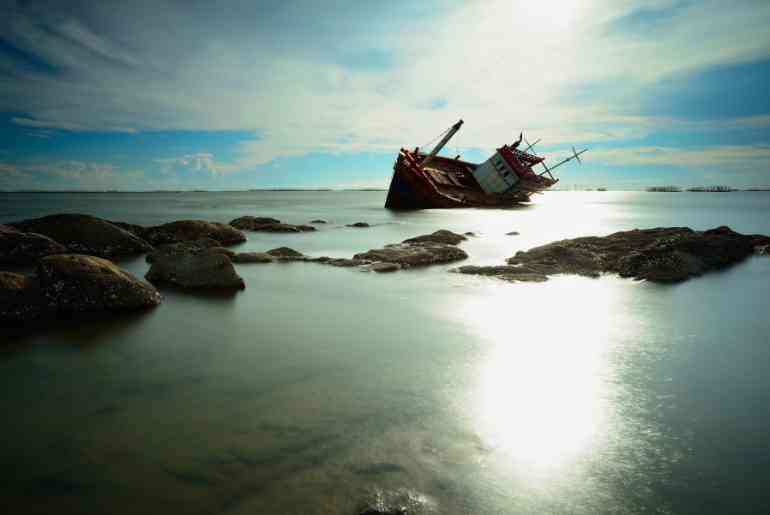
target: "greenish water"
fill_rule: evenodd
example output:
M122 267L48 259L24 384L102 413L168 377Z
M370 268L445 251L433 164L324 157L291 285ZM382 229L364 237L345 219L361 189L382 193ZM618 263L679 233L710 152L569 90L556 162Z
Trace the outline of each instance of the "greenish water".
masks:
M164 304L148 313L46 329L25 336L0 329L0 399L5 417L0 429L0 493L8 513L216 513L347 514L378 498L413 505L412 513L468 514L475 513L764 513L770 511L770 375L770 259L755 256L734 268L669 287L613 278L558 277L542 284L508 284L494 279L446 273L446 266L380 275L307 263L237 265L248 287L234 296L200 296L162 289ZM434 210L396 214L382 209L385 192L252 192L156 194L0 194L0 222L58 212L83 212L118 220L150 225L189 217L224 222L241 215L271 216L297 224L321 217L331 222L315 233L280 235L250 233L238 250L265 250L284 244L311 255L344 256L442 228L480 235L463 244L472 264L498 264L519 250L560 238L658 226L689 226L700 230L726 224L739 231L770 234L769 193L707 193L555 192L538 197L533 205L515 210ZM147 270L143 257L118 262L141 277ZM356 220L374 224L369 230L343 227Z

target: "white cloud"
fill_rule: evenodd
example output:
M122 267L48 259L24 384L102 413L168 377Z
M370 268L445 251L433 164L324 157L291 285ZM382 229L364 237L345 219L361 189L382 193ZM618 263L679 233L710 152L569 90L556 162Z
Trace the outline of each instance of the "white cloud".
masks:
M215 177L219 172L212 153L196 153L170 158L160 158L153 160L160 164L162 172L167 174L172 173L179 173L202 172Z
M601 149L591 150L591 163L621 166L673 166L698 169L717 167L729 171L766 169L770 172L770 146L765 145L755 146L724 146L683 149L679 148L659 146L651 146L627 148Z
M598 96L579 106L563 101L565 92L585 83L622 79L630 95L661 77L717 63L734 62L768 55L770 3L731 3L729 16L714 17L725 6L715 0L703 1L676 12L651 39L607 30L609 22L638 8L639 2L600 0L543 0L533 1L485 0L465 3L454 9L436 9L433 18L401 16L396 5L387 16L364 18L365 10L328 9L309 3L275 21L247 3L235 3L231 9L179 9L170 4L158 9L147 3L135 9L151 9L153 17L135 17L132 5L92 7L89 24L69 14L17 11L0 25L10 41L27 49L60 71L53 75L27 71L0 82L0 110L28 113L12 120L19 125L64 130L259 130L260 138L242 142L235 158L224 164L204 157L181 156L174 165L212 174L252 168L278 158L313 152L395 151L400 146L420 145L463 116L467 123L452 145L482 149L511 140L523 127L531 138L543 137L544 143L601 141L643 136L663 124L676 124L676 120L622 116ZM340 64L341 53L373 46L393 54L392 66L357 68ZM647 9L672 7L672 1L644 2ZM436 98L446 102L445 109L429 109Z

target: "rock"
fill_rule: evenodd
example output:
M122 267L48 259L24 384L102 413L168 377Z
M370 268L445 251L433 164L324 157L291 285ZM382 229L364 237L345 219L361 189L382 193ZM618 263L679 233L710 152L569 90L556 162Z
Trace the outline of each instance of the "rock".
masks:
M88 215L78 214L58 214L8 224L20 231L42 234L65 246L70 252L105 257L111 257L136 254L151 251L152 247L146 241L127 231L105 220Z
M327 220L321 219L317 219L309 221L312 224L326 224L328 223Z
M26 264L34 261L41 257L54 254L58 254L67 252L66 247L44 235L33 233L29 233L21 232L11 227L0 224L0 263L5 264Z
M288 233L295 232L307 232L316 231L315 227L304 225L297 225L281 223L277 219L258 217L244 216L230 222L230 225L239 229L264 232L284 232Z
M474 237L477 235L473 232L469 231L464 233L464 236L470 237Z
M237 253L231 260L232 262L237 263L268 263L274 261L273 257L270 254L258 252L245 252L241 253Z
M451 262L466 259L467 253L453 245L437 243L422 243L418 244L406 243L389 245L381 249L374 249L367 252L356 254L353 259L370 263L377 262L397 263L405 268Z
M144 238L154 245L160 245L207 238L215 240L221 245L232 245L246 241L244 234L235 228L226 224L196 220L183 220L147 228L143 233Z
M368 269L373 272L382 273L393 272L401 269L401 265L397 263L381 262L376 262L369 265Z
M520 234L520 233L516 231L513 231L506 233L506 235L513 236L521 235Z
M110 261L92 256L72 254L63 254L45 257L38 262L37 277L45 303L44 310L68 315L96 311L119 311L132 310L159 305L162 297L154 287L143 282L130 273L122 270Z
M298 258L305 256L303 254L293 249L286 247L279 247L267 251L267 255L268 254L275 257L284 258Z
M42 298L37 280L21 274L0 271L0 323L12 325L20 324L38 318L41 313L43 305Z
M362 228L367 228L371 225L365 222L354 222L356 223L348 224L347 227Z
M245 289L245 284L242 278L237 274L229 257L211 249L205 249L197 253L165 254L158 255L153 261L151 266L145 277L153 283L169 284L185 288L197 289L201 288L218 289Z
M150 263L154 262L157 257L164 256L180 256L184 254L196 254L208 249L220 248L226 250L219 246L219 242L210 238L201 238L199 239L167 244L159 246L151 253L146 256L146 261Z
M452 245L456 245L468 239L463 235L457 234L447 230L438 230L431 234L423 235L408 239L403 241L403 243L436 243Z
M479 273L498 276L505 278L529 273L542 275L573 274L596 277L603 273L614 273L621 276L658 282L677 282L737 263L753 253L757 243L770 241L769 237L761 235L743 235L723 226L698 233L688 228L659 228L618 232L605 237L584 237L559 241L517 253L506 261L515 268L496 268L493 274L490 267L458 269L461 273Z
M269 217L264 217L245 216L234 219L228 224L242 230L253 230L253 227L262 225L275 224L280 224L281 222L277 219Z
M770 255L770 245L759 245L754 247L755 253L761 255Z

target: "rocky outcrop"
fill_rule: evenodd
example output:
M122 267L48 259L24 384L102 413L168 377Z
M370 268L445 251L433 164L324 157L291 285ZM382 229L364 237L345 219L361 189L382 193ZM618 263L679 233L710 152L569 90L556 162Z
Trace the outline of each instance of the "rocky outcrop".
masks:
M122 270L110 261L98 257L73 254L60 254L42 258L38 263L35 276L27 276L0 271L0 321L11 323L25 323L42 316L74 317L95 312L115 312L141 309L158 305L162 299L157 290L129 273Z
M438 230L433 233L419 236L405 240L403 243L435 243L452 245L456 245L468 239L466 236L447 230Z
M146 275L146 279L156 284L167 284L183 288L198 289L245 289L245 284L242 278L237 274L229 257L219 252L214 248L206 248L197 252L157 254L153 260L152 264Z
M460 267L457 272L496 276L508 280L542 280L549 275L560 274L573 274L596 277L603 273L613 273L623 277L667 283L677 282L734 264L751 255L756 247L770 243L770 237L759 235L743 235L724 226L701 232L686 228L659 228L618 232L605 237L585 237L558 241L518 253L507 260L509 266L495 267Z
M365 222L354 222L356 223L348 224L347 223L347 227L360 228L366 228L370 227L370 224Z
M158 245L210 238L225 246L240 243L246 241L244 234L236 228L226 224L196 220L182 220L148 228L143 231L143 237L153 245Z
M0 225L0 264L27 264L35 261L39 258L49 255L67 252L66 247L46 236L39 234L21 232L9 226Z
M467 254L455 245L465 240L464 236L445 230L440 230L431 234L419 236L405 240L401 243L388 245L381 249L375 249L362 253L356 254L352 259L369 263L378 262L396 264L402 268L406 268L453 262L468 258Z
M308 223L315 224L327 224L328 222L327 220L321 219L316 219L312 220Z
M244 216L231 221L230 225L239 229L260 232L279 232L284 233L307 232L315 231L317 228L307 225L298 225L282 223L275 219L271 218Z
M506 233L504 233L508 236L517 236L521 234L517 231L511 231Z
M109 222L143 239L143 234L146 229L145 227L140 225L123 222L117 221L109 221Z
M65 246L69 252L93 255L103 257L112 257L137 254L151 251L152 247L143 239L105 220L88 215L78 214L58 214L7 224L20 231L42 234Z

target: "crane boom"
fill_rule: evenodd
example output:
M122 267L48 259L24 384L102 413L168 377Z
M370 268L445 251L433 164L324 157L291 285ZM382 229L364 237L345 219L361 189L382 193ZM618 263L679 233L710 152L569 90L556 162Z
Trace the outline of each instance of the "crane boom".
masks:
M426 166L441 150L449 141L459 130L463 123L463 119L461 119L451 127L445 136L441 139L430 153L420 162L419 166L422 167Z

